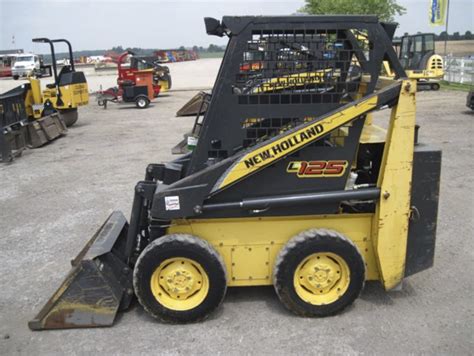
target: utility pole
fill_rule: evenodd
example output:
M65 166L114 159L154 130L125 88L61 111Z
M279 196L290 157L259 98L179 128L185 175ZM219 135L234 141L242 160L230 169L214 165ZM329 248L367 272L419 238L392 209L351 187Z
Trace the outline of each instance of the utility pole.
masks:
M445 30L446 34L444 46L444 55L446 58L447 54L447 48L448 32L449 14L449 4L450 4L449 0L447 0L447 4L446 21L446 25Z

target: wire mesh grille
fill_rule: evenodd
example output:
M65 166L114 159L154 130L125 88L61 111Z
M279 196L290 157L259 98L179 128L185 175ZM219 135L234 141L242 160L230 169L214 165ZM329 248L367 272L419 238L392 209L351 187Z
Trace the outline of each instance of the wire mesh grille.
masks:
M301 119L299 118L248 118L243 121L242 127L245 131L245 137L243 141L243 148L248 148L260 142L265 141L303 123L312 121L316 118L313 117L305 117ZM348 137L352 123L349 123L332 132L323 140L313 143L312 146L321 145L335 147L344 147L346 137Z
M247 47L243 54L233 90L235 94L239 94L239 104L287 104L338 103L343 96L352 96L358 91L358 82L354 76L360 77L360 70L353 69L369 58L370 42L361 30L307 30L269 30L253 31L251 40L247 41Z

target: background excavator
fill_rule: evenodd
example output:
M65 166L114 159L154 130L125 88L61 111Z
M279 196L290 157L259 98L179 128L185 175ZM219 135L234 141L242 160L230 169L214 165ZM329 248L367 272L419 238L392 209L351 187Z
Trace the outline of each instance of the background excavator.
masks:
M435 52L435 38L433 33L419 33L419 34L403 36L400 41L394 41L393 43L396 49L401 63L408 77L418 81L418 90L439 90L440 86L439 81L443 79L444 75L444 62L442 57ZM393 73L387 63L384 63L385 71L388 75L393 77Z

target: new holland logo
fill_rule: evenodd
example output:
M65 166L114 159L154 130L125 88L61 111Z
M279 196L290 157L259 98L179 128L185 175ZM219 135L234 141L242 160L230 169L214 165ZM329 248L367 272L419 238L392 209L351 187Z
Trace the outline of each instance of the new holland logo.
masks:
M333 130L353 120L359 116L377 107L378 96L373 96L364 100L310 124L301 125L300 129L283 133L278 138L257 146L238 159L226 172L213 189L213 192L236 182L265 167L295 151L299 150L306 145L319 139ZM322 168L322 173L318 174L311 174L311 176L331 176L336 177L344 174L347 165L347 161L339 161L339 164L331 163L324 161L327 164ZM300 176L310 175L311 171L304 170ZM294 171L297 175L299 170Z
M320 160L316 160L314 161L291 161L287 168L287 172L296 174L300 178L307 178L330 177L339 177L343 175L349 162L342 160L332 160L328 161Z
M244 160L245 165L247 169L251 168L264 162L264 161L272 159L283 154L291 149L296 146L297 147L306 142L311 140L314 137L316 137L324 131L324 126L318 123L304 130L302 130L289 137L282 140L278 141L272 146Z

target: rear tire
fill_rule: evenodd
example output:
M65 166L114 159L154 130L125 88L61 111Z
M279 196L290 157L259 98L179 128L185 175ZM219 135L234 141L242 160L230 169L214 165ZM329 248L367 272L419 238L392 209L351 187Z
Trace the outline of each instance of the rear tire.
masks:
M432 83L431 85L431 89L434 91L436 91L440 89L440 84L438 83Z
M13 79L16 80L20 79L19 78L19 75L13 75Z
M143 96L140 96L135 99L135 101L136 107L140 109L144 109L148 107L150 103L150 101L147 97Z
M64 122L66 126L66 127L70 127L74 125L77 121L78 119L78 110L76 109L69 109L65 110L58 110L59 115Z
M301 233L290 240L280 252L275 263L273 281L276 292L280 300L287 309L300 316L311 317L322 317L336 314L351 304L359 295L363 288L365 280L365 266L364 261L356 246L348 238L332 230L318 229L313 229Z
M139 302L151 316L165 322L178 323L184 323L200 321L208 317L223 301L227 287L226 272L224 262L216 250L207 242L194 236L183 234L174 234L160 237L147 246L140 255L136 263L134 271L133 282L135 293Z
M170 90L172 86L172 81L171 77L169 73L165 73L162 77L162 80L167 82L167 89L165 90Z

